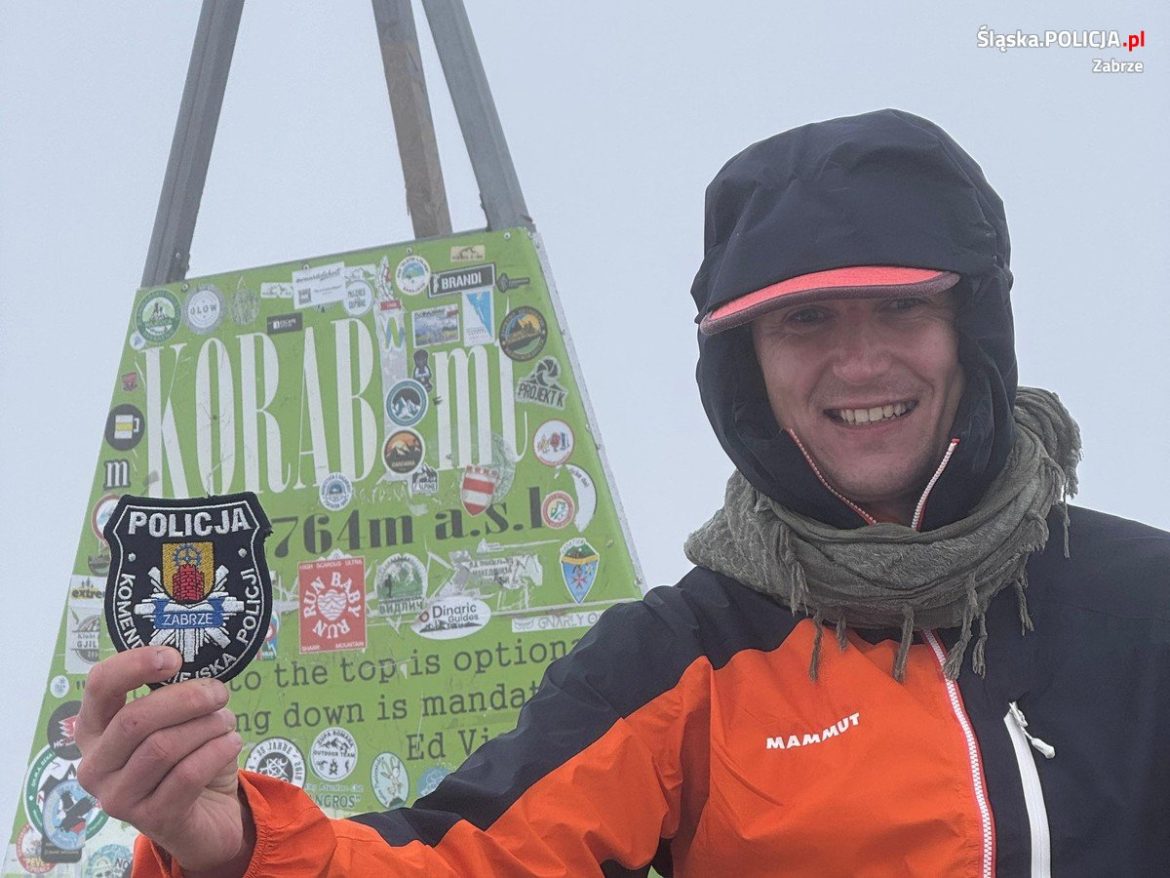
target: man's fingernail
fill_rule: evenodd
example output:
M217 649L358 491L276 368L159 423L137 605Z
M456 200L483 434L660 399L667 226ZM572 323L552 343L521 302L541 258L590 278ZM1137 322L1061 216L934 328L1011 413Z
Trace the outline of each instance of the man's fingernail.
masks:
M155 659L156 669L161 671L172 668L176 665L175 661L176 655L175 651L167 648L158 648L155 652Z

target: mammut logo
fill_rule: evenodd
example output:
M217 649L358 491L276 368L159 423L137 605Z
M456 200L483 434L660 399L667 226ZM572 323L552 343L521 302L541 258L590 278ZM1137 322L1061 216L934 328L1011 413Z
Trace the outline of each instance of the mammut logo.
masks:
M806 732L801 735L793 734L766 738L766 749L776 749L785 750L820 743L844 733L850 728L858 726L860 713L856 712L848 716L818 732Z

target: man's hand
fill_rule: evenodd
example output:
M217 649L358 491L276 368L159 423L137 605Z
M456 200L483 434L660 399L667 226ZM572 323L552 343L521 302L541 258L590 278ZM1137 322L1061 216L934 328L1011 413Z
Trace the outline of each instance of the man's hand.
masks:
M76 740L83 754L77 781L98 799L108 815L127 821L170 853L188 874L242 875L251 856L254 839L250 816L242 803L237 780L237 758L242 746L234 715L227 707L228 688L218 680L193 680L163 687L127 703L126 694L147 683L165 680L179 669L181 657L177 651L163 647L145 647L122 652L96 665L89 673L76 728Z

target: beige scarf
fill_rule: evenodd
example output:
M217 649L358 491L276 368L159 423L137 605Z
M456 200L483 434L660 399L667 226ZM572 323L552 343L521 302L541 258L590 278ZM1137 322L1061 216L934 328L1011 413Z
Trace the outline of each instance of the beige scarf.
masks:
M684 552L694 564L725 574L813 618L818 625L809 675L816 679L824 620L835 622L838 644L845 649L845 628L901 628L902 636L892 674L901 682L915 629L959 627L961 636L948 653L943 669L950 679L957 678L976 621L980 628L971 663L976 673L985 674L986 610L993 596L1010 584L1016 589L1022 629L1033 629L1025 598L1027 558L1046 544L1049 533L1046 519L1053 505L1060 504L1064 512L1065 556L1068 552L1067 498L1076 492L1076 466L1082 454L1078 427L1054 393L1039 389L1020 387L1016 396L1014 446L1004 467L968 517L925 533L903 525L883 523L851 530L835 528L789 510L754 489L737 470L729 480L723 507L685 542Z

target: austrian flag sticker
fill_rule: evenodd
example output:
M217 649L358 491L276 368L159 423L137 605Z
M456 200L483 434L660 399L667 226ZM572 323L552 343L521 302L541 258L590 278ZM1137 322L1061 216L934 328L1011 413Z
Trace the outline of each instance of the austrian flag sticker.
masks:
M492 502L493 496L499 477L498 472L491 468L479 466L466 466L461 483L461 500L464 507L470 515L478 515L485 511Z

